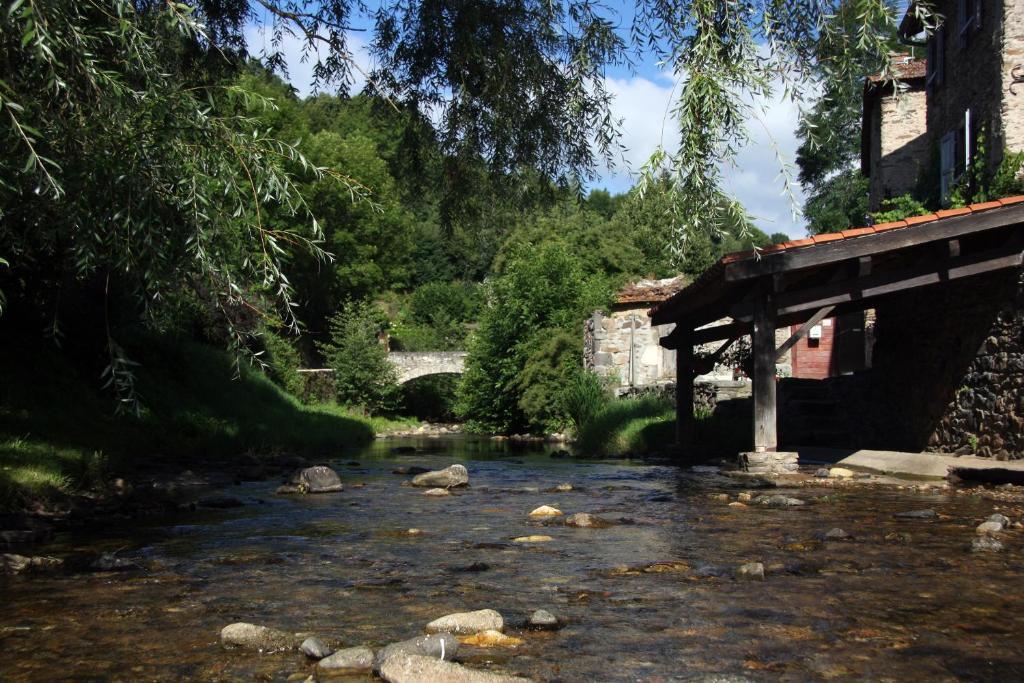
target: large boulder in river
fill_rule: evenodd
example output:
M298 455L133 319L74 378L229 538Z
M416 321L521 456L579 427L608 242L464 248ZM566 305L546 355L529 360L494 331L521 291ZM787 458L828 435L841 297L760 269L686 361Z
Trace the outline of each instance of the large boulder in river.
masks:
M469 481L468 471L462 464L454 464L442 470L426 472L416 476L411 480L414 486L434 488L448 488L468 485Z
M390 644L377 652L373 665L374 671L379 671L384 663L392 657L403 655L416 655L449 660L455 657L459 647L459 642L455 636L449 633L441 633L417 637L408 640Z
M228 625L221 630L220 637L222 645L267 651L277 651L294 649L298 644L298 638L291 634L274 629L249 623L241 622Z
M490 608L468 612L450 614L431 621L424 629L429 633L449 633L457 635L472 635L489 630L502 631L504 627L503 615Z
M490 672L474 670L461 665L424 656L402 654L390 658L384 662L380 670L381 678L389 683L437 683L442 681L446 683L530 683L530 679Z
M278 489L278 493L321 493L338 492L343 490L343 486L339 476L332 468L322 465L298 469L291 475L287 483Z

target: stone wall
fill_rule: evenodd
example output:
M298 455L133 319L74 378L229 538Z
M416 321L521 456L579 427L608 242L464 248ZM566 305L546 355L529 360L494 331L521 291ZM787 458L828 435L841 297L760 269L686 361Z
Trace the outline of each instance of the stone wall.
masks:
M660 347L660 339L670 333L674 325L652 326L646 308L619 308L609 313L595 312L586 323L584 358L587 368L610 380L617 386L621 387L657 385L676 381L675 351Z
M1017 0L1005 3L1002 32L1003 48L1001 64L1002 72L1002 95L1001 112L1003 132L1003 140L1006 147L1013 151L1024 151L1024 84L1013 85L1012 70L1016 67L1021 67L1017 73L1024 71L1024 3Z
M847 414L860 441L856 446L918 451L975 452L979 455L1006 458L1024 458L1024 274L1018 270L995 273L948 285L894 296L876 308L874 369L854 379L841 378Z

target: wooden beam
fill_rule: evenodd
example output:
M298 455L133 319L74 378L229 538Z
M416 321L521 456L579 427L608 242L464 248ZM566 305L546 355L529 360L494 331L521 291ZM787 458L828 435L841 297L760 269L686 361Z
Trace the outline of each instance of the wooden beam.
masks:
M770 279L766 278L761 281L761 287L755 297L753 344L752 350L754 363L753 392L754 424L753 444L755 452L775 451L777 447L777 428L775 340L776 308Z
M812 247L789 249L775 253L762 254L759 259L746 259L725 265L723 279L729 282L751 279L782 272L814 267L854 258L893 251L934 241L952 239L993 229L1024 223L1024 203L978 213L953 217L854 238L826 242Z
M688 338L685 328L677 327L675 331L685 330L679 334L679 345L676 355L676 442L681 451L682 459L688 459L689 455L687 451L693 445L696 425L695 421L693 395L695 374L693 370L693 343Z
M1022 235L1016 234L1006 244L998 248L965 256L928 263L895 271L877 272L865 277L832 282L812 288L787 291L776 296L778 316L788 316L815 310L831 305L839 305L878 297L896 292L932 285L1007 268L1019 267L1024 262L1020 249ZM751 321L753 314L753 305L747 301L733 307L730 313L733 318L741 322Z
M711 356L705 360L713 364L716 363L721 357L738 339L740 335L735 335L726 340Z
M820 309L781 345L776 349L775 356L776 361L780 358L803 338L807 335L811 328L818 324L834 310L836 306L827 306Z

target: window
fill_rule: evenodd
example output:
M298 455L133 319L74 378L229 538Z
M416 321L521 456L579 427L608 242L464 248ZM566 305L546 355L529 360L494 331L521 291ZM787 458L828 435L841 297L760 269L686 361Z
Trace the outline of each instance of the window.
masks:
M953 189L970 166L976 144L976 132L972 125L972 110L967 109L959 126L942 137L939 144L940 164L940 186L941 200L945 203Z
M944 76L945 29L945 24L937 28L928 41L927 46L927 66L926 87L930 90L943 84Z
M981 0L958 0L957 7L958 23L957 21L958 39L960 48L966 48L969 42L970 34L980 28L981 18L980 14L982 2Z

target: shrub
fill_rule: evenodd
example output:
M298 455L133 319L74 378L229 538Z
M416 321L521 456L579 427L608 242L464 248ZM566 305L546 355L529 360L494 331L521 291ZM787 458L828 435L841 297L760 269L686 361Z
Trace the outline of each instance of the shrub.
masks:
M570 376L560 396L563 411L568 417L574 429L576 434L580 434L585 426L593 421L597 414L607 406L612 399L611 393L607 389L599 376L594 373L581 369Z
M274 383L296 397L305 399L305 381L298 371L302 366L301 356L289 340L275 332L266 329L261 336L263 351L259 357L266 365L264 369L266 373Z
M872 216L876 223L885 223L904 219L908 217L922 215L928 213L928 209L924 205L909 194L905 194L900 196L884 200L882 204L883 210L872 214Z
M395 370L388 360L388 349L379 342L378 336L383 328L382 318L371 304L364 302L349 302L329 320L330 342L317 345L325 359L327 366L334 370L334 382L339 403L360 407L373 414L394 412L400 398L400 391Z
M562 330L544 330L535 337L533 351L527 357L524 365L511 386L520 396L518 404L533 431L559 431L568 424L569 417L564 409L561 397L567 383L572 376L581 372L581 336Z

